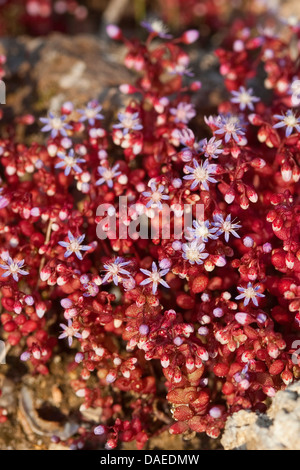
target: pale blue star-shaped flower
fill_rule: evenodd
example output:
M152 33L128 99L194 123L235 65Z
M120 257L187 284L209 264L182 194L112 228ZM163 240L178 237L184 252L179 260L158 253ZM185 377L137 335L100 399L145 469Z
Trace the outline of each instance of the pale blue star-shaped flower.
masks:
M162 205L161 201L164 200L168 200L169 196L163 194L165 188L163 185L159 185L157 189L157 187L155 183L151 183L150 187L152 192L143 192L142 195L150 199L148 203L146 205L147 208L151 207L156 206L161 210L162 210Z
M68 117L64 115L62 116L56 116L51 112L49 112L49 117L45 118L40 118L40 121L44 124L45 124L43 128L40 130L43 132L51 132L51 136L53 139L60 135L64 137L67 137L67 130L69 130L73 128L65 122L67 118Z
M0 188L0 209L2 209L6 207L9 203L10 202L8 198L2 195L2 193L4 190L4 188Z
M122 174L119 170L118 172L119 164L117 164L111 168L110 167L100 166L98 167L98 171L101 177L96 183L97 186L101 185L105 183L106 183L109 188L113 188L113 179Z
M82 170L78 164L79 163L83 163L86 161L83 159L75 156L75 152L72 148L67 155L61 152L58 152L57 155L62 161L56 164L55 167L57 169L65 167L65 171L64 172L67 177L70 173L72 169L78 174L82 173Z
M104 116L100 113L102 110L102 106L96 101L90 101L87 105L85 109L81 109L77 110L79 114L83 115L82 116L79 120L79 122L83 122L88 121L88 123L92 126L96 125L95 124L96 120L100 120L104 119Z
M71 256L74 252L78 259L82 260L83 258L81 251L88 251L91 247L87 245L81 245L81 244L85 237L85 235L82 235L76 238L73 235L69 230L68 234L69 242L63 241L59 241L58 244L66 249L64 256L66 258L70 256Z
M210 222L209 220L203 221L198 221L194 220L193 223L193 228L188 226L187 231L188 231L190 235L187 239L197 239L198 241L202 241L206 243L207 243L209 239L213 239L214 240L218 239L218 236L214 234L217 232L218 228L210 226Z
M86 291L83 295L85 297L94 297L99 293L99 289L98 285L97 285L93 282L89 282L83 285L83 286Z
M123 268L126 266L130 264L131 263L130 261L126 261L121 257L117 257L116 259L108 263L104 263L104 268L107 272L102 280L102 283L109 282L113 282L117 287L119 282L123 282L123 277L126 276L130 277L131 276L130 272Z
M68 338L68 342L70 348L73 342L73 337L78 338L82 338L82 335L77 331L73 328L73 324L71 319L68 320L68 325L62 324L60 324L60 326L63 330L63 331L58 338L61 339Z
M241 86L239 90L240 91L232 91L233 98L231 98L231 102L239 105L240 110L243 111L247 108L251 110L252 111L254 111L254 104L252 104L260 101L259 97L253 96L253 89L251 88L247 90L245 87Z
M255 306L258 306L257 296L259 298L265 297L265 295L258 292L260 288L260 284L254 287L253 286L251 282L249 282L246 288L241 287L237 287L238 291L242 293L236 297L236 300L240 300L240 299L244 298L244 306L247 306L251 299Z
M172 108L171 107L170 112L174 117L174 122L177 123L182 123L186 124L196 116L196 112L193 105L191 103L181 102L177 105L177 108Z
M6 272L2 274L2 277L8 277L11 275L17 283L19 279L19 275L26 275L30 274L26 271L22 269L24 265L25 261L24 259L22 260L18 260L14 259L14 260L9 256L7 252L6 252L1 255L1 259L8 264L4 264L6 265L0 264L1 268L6 271Z
M192 77L194 76L194 74L190 68L187 68L186 64L180 63L175 64L175 65L168 67L168 72L172 75L176 75Z
M235 237L240 238L240 237L236 231L236 229L242 228L240 227L242 226L231 221L231 214L228 214L225 220L224 219L223 215L219 214L214 216L214 219L213 226L217 228L216 236L218 236L224 233L225 241L228 243L230 234L231 234Z
M290 88L290 93L292 96L292 105L295 106L299 106L300 104L300 81L296 76Z
M216 159L220 156L219 155L223 153L223 149L218 148L223 144L222 140L217 140L215 139L217 138L213 137L208 141L205 139L199 142L200 148L202 149L200 150L204 152L205 157L209 158L210 157Z
M115 129L120 129L123 131L123 135L127 135L130 131L138 131L143 129L143 125L141 123L138 112L132 113L127 111L123 113L119 113L118 116L120 123L118 124L113 125L114 130Z
M198 185L203 187L206 191L209 191L208 183L217 183L217 180L210 176L216 173L217 166L214 164L209 164L209 161L206 159L204 163L198 164L197 160L193 159L194 168L187 165L186 164L185 168L190 174L183 177L183 179L188 180L193 180L191 185L191 189L195 189Z
M209 255L209 253L205 252L204 253L205 248L205 244L203 243L199 243L199 239L196 239L191 242L182 245L182 249L183 253L182 256L185 260L189 261L190 264L194 265L195 263L199 265L199 264L203 264L203 260L205 260Z
M245 135L242 127L240 118L238 116L234 116L229 114L230 115L223 115L219 117L215 120L215 125L219 128L215 132L215 134L220 135L225 135L225 142L227 143L233 138L235 142L239 143L241 137Z
M169 269L158 270L158 268L155 262L153 262L152 265L152 271L151 271L144 269L140 269L141 272L147 276L148 276L148 278L144 280L139 284L143 286L152 283L152 291L153 295L155 295L157 291L158 285L160 284L167 288L170 288L166 281L162 279L169 271Z
M274 115L274 119L275 118L280 121L272 127L276 129L279 128L286 127L286 131L285 133L286 137L289 137L293 132L295 128L299 134L300 130L300 118L296 116L292 110L288 110L285 115Z
M168 30L167 26L160 20L155 18L154 19L146 21L141 21L141 26L145 28L147 31L163 39L171 39L172 35L168 34Z

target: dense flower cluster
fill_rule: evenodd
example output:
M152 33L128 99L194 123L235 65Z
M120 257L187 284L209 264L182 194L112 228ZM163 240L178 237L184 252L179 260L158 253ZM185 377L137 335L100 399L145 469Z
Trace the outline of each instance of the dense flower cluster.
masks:
M1 185L0 207L2 324L8 343L21 351L21 359L35 372L47 374L49 361L58 350L58 340L67 341L74 359L69 368L79 376L71 382L76 395L84 400L80 411L93 407L102 407L102 418L94 433L110 450L122 442L135 440L141 449L148 438L169 426L170 433L203 432L213 438L218 437L228 415L241 409L265 410L270 397L300 376L300 367L292 361L292 345L300 328L300 205L299 201L300 155L299 120L297 102L300 74L297 60L291 57L290 38L300 39L300 27L284 25L282 37L268 30L252 31L238 23L226 48L217 51L228 90L228 100L219 106L218 114L205 117L206 135L199 135L193 98L202 85L189 74L189 58L182 46L197 41L198 31L190 30L174 40L163 25L157 21L143 24L149 34L145 43L124 38L120 29L112 24L107 30L110 37L124 42L129 49L124 63L139 74L136 84L121 84L120 89L127 104L109 130L103 126L105 112L95 100L79 111L67 102L59 115L51 114L41 119L47 138L46 145L18 143L12 137L0 139L0 158L5 177ZM96 229L106 218L96 212L100 204L115 214L118 228L135 220L142 210L151 220L153 208L171 207L171 229L187 205L194 219L186 232L182 229L179 237L163 237L164 215L157 222L157 236L149 240L138 238L138 227L133 237L113 237L113 227L106 223L107 239L97 238ZM256 74L260 63L266 68L265 86L274 92L268 102L255 85L260 79ZM120 195L130 201L127 219L123 221L118 202ZM81 430L80 445L90 438L93 427L86 424ZM197 205L203 206L203 219L196 218Z

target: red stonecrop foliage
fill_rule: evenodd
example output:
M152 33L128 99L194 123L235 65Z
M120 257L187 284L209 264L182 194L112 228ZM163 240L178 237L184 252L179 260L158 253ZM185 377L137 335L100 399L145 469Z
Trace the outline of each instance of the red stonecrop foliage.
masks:
M0 204L2 274L1 281L2 323L7 342L18 350L32 372L46 374L52 357L61 353L62 341L57 342L60 320L66 319L61 338L68 338L73 361L68 368L79 375L71 384L76 394L83 399L81 411L90 407L102 407L102 418L94 433L92 424L80 427L80 436L68 444L75 448L93 437L112 449L120 443L135 440L141 449L149 437L169 427L170 433L203 432L213 438L218 437L229 415L241 409L266 410L268 398L300 376L299 365L292 360L293 342L298 336L300 321L300 219L299 182L300 144L296 81L300 74L298 61L291 57L290 37L299 41L300 29L284 24L285 35L276 35L269 30L250 30L238 21L226 43L226 47L217 51L230 99L219 106L219 115L205 118L207 133L204 140L196 140L199 121L192 99L202 85L191 77L188 54L181 47L197 40L197 32L192 30L173 40L159 23L144 23L150 34L145 43L124 38L118 26L108 26L109 37L125 42L128 49L125 64L140 74L136 84L122 84L119 89L127 98L127 108L119 113L119 124L105 130L100 105L92 101L84 111L75 112L71 103L63 105L60 116L49 115L43 122L51 135L44 146L34 142L28 146L15 140L12 125L8 137L0 140L1 166L4 174ZM96 214L99 204L113 205L120 226L118 198L126 195L130 205L138 204L150 211L163 193L165 201L177 214L187 204L195 216L196 204L204 204L204 221L194 221L189 237L182 233L181 239L157 237L153 240L112 238L112 227L106 226L108 239L98 240L95 229L104 219ZM264 92L259 96L262 65L266 71L265 86L272 91L265 104ZM18 125L31 124L31 117L18 118ZM126 221L134 220L137 213L134 208ZM256 93L248 89L250 78Z

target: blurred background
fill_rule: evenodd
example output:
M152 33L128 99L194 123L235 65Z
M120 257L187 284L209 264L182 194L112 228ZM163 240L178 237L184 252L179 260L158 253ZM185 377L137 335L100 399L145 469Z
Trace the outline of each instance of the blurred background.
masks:
M57 113L64 102L71 101L78 107L85 105L90 99L98 99L106 110L108 118L125 102L118 90L121 83L134 83L135 73L124 66L126 47L109 39L106 33L107 24L119 24L126 37L146 38L147 32L139 25L143 19L158 18L166 23L173 35L179 35L186 29L194 28L200 31L200 38L197 43L186 48L191 60L191 68L202 83L202 88L195 98L201 114L213 113L226 94L223 78L220 74L220 65L215 52L219 48L232 49L232 43L237 34L243 35L245 31L261 31L265 28L283 27L285 19L278 24L277 17L289 19L299 24L300 0L0 0L0 78L4 76L7 88L7 104L1 110L3 121L8 122L15 116L30 113L36 116L44 114L50 109ZM38 131L37 127L31 126L27 133Z
M104 23L117 23L132 30L133 25L137 24L146 16L159 16L174 29L181 29L188 26L199 26L203 37L232 23L233 18L240 15L244 12L258 14L268 9L275 10L279 5L290 10L290 14L295 14L295 10L300 9L299 0L166 0L0 0L0 36L28 34L34 36L46 35L54 31L62 32L68 34L91 33L98 33Z

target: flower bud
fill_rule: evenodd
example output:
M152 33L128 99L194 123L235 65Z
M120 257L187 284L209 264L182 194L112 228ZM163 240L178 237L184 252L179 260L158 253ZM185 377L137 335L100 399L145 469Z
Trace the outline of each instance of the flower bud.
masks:
M118 40L122 39L122 33L121 29L118 26L111 24L107 26L106 29L107 34L111 39Z
M163 368L165 368L169 367L170 362L168 357L165 355L164 355L161 360L161 364Z
M46 304L43 302L38 302L36 305L36 313L39 318L42 318L44 315L46 311Z
M197 41L200 35L199 31L198 31L194 29L193 30L189 30L184 33L181 37L181 41L185 44L191 44Z
M48 280L51 274L51 269L47 267L45 267L41 270L40 275L40 277L43 282L44 280L44 282Z

